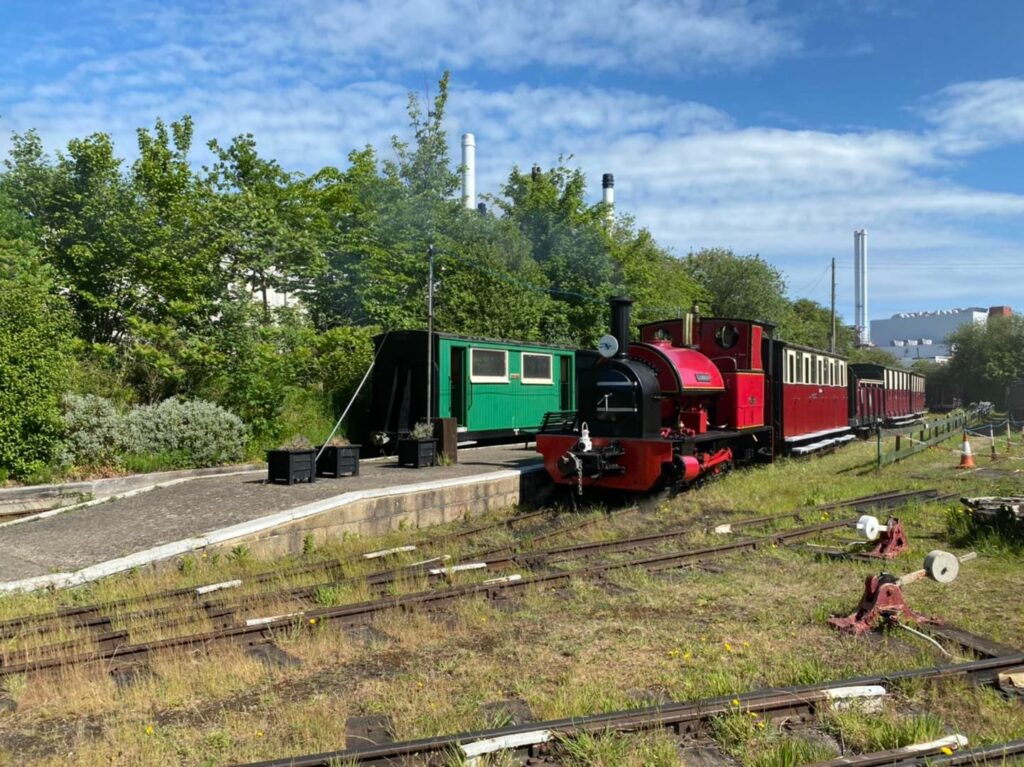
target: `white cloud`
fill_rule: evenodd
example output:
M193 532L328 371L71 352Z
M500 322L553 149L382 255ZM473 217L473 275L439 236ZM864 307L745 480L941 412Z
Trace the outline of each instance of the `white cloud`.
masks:
M958 153L971 153L996 145L1024 142L1024 80L1009 78L959 83L949 86L925 101L922 111L926 118L937 126L941 143L947 151Z
M472 0L381 0L371 3L350 0L328 3L315 0L210 3L189 13L148 4L125 7L121 3L108 19L122 29L162 39L189 39L206 49L218 50L218 59L235 62L250 55L288 59L300 54L333 66L346 65L360 70L371 59L376 67L389 66L398 71L480 68L506 71L536 64L550 67L669 72L691 72L709 69L742 69L798 52L802 45L794 23L777 15L770 4L728 0L636 0L628 4L612 0L522 0L516 3Z
M912 274L915 296L930 303L909 309L978 302L985 293L1012 304L999 278L957 271L965 253L988 253L993 260L1019 258L1020 242L986 227L1021 219L1024 197L972 188L950 181L948 170L979 150L1024 138L1024 80L1000 80L952 85L918 105L930 127L922 130L790 130L741 124L714 106L620 88L579 85L486 86L485 72L537 69L539 80L561 82L566 71L694 72L749 67L801 51L794 27L748 2L644 1L625 6L609 1L500 5L459 0L327 4L305 0L282 4L267 0L250 4L211 3L195 15L148 5L109 10L97 5L97 39L40 57L64 73L32 86L26 76L6 77L0 96L0 132L38 128L51 149L93 131L111 132L122 154L132 155L136 128L189 113L195 118L197 143L252 132L262 152L291 169L313 170L325 164L343 165L347 152L371 143L387 156L390 135L406 133L405 105L410 84L423 96L443 66L457 69L448 113L453 162L458 162L458 135L466 130L477 134L478 190L496 192L512 166L552 165L565 154L588 173L595 200L601 172L615 172L618 204L678 252L718 245L760 254L784 267L794 287L811 284L831 257L848 262L853 228L868 227L879 278L872 283L874 307L908 300L904 272L886 270L887 263L922 263ZM104 33L134 41L120 54ZM840 283L841 309L851 289Z

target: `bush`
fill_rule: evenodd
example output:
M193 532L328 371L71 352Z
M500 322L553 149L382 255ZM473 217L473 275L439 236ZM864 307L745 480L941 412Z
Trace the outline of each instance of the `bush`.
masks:
M123 453L143 455L153 453L182 454L190 466L208 466L237 461L243 458L247 441L247 430L241 419L215 404L199 400L186 400L171 398L157 404L134 407L124 418L124 426L121 436Z
M63 403L65 430L65 445L62 463L66 465L99 466L114 464L120 451L123 418L110 400L94 395L69 395L64 396Z
M86 466L116 465L133 470L153 470L207 466L238 461L244 457L248 435L245 425L237 416L212 403L199 400L169 399L157 404L134 407L125 414L120 414L109 400L91 395L68 395L64 401L67 432L65 463Z
M0 472L16 478L26 478L43 470L58 457L61 445L60 399L70 358L69 310L64 299L54 293L47 274L31 257L24 254L19 246L0 240Z

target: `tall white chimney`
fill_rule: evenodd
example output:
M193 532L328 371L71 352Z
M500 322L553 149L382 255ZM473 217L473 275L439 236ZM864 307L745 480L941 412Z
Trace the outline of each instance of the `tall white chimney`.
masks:
M607 223L610 225L614 223L614 177L612 173L604 173L602 177L602 202L607 206L606 215Z
M471 210L476 210L475 175L475 136L471 133L464 133L461 140L462 152L462 195L464 207Z
M867 299L868 289L867 264L867 230L855 230L854 235L854 248L855 312L854 323L858 337L858 344L870 344L870 324L868 316L868 303Z

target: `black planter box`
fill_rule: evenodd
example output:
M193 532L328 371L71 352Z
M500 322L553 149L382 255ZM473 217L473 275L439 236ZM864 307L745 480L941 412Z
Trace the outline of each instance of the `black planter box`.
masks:
M398 440L398 446L397 450L399 466L411 466L418 468L425 466L434 466L436 462L436 439L415 439L407 438Z
M359 468L360 445L349 445L335 446L330 445L316 449L319 456L316 461L316 477L339 477L345 475L359 476Z
M290 485L299 482L314 482L314 464L316 452L312 448L307 450L267 450L268 474L268 483L281 483Z

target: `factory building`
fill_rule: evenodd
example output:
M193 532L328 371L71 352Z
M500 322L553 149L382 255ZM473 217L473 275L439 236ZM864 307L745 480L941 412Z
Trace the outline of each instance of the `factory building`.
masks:
M1013 313L1010 307L998 306L989 308L971 307L927 312L899 313L888 319L872 320L870 324L870 337L877 347L890 353L905 366L910 366L919 359L942 363L949 360L952 351L946 341L949 335L962 326L971 323L982 324L991 316L1008 316Z

